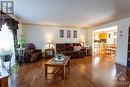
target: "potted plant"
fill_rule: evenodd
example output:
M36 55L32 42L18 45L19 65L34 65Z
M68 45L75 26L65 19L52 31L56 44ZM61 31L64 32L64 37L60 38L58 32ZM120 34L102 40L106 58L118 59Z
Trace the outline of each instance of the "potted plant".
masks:
M0 56L3 62L7 62L11 60L13 54L12 50L6 50L2 49L0 52Z
M2 49L1 51L0 49L0 56L2 64L2 68L3 66L7 71L9 75L11 81L11 85L14 85L15 84L16 74L18 72L19 68L19 64L17 63L16 63L12 65L11 64L11 60L13 53L13 51L11 50L6 50ZM8 66L3 64L5 63L3 62L9 62L9 65Z
M63 54L62 54L57 54L58 59L60 60L65 57L64 56Z
M19 63L23 63L24 59L25 55L24 57L25 51L25 47L26 43L25 36L23 34L19 36L17 42L17 46L16 50L17 60L15 60Z
M25 36L24 35L20 35L22 36L18 37L18 42L19 48L25 48L25 42L26 44Z

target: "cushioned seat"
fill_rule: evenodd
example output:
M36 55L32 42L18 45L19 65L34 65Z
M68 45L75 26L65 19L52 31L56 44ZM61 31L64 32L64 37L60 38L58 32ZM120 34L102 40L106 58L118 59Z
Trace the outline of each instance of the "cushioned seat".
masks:
M42 58L42 53L41 49L36 49L34 44L33 43L29 43L27 44L26 45L26 62L33 62L41 58Z
M81 44L79 43L57 43L56 46L57 53L61 53L65 55L66 56L71 56L71 58L76 58L85 57L86 55L86 50L84 49L76 50L75 52L74 47L75 46L81 46Z

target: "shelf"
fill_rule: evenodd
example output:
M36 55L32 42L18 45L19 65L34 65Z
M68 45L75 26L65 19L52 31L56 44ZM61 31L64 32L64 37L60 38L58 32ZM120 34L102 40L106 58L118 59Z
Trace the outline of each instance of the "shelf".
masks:
M128 51L127 54L128 52L127 59L127 67L130 68L130 28L129 28L128 41Z

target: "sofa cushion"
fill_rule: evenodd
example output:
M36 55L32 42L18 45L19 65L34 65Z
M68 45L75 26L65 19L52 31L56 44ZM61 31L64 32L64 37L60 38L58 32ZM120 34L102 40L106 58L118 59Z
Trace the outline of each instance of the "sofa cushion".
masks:
M60 44L56 44L56 49L60 50L61 51L65 51L66 49L65 48L65 44L59 43Z
M66 51L73 51L74 49L73 44L65 44Z
M81 44L79 43L73 43L73 46L81 46Z
M56 49L57 53L62 53L66 56L71 56L71 58L83 57L86 56L86 51L85 50L81 50L81 48L82 48L80 43L57 43L56 45ZM78 46L78 48L76 49L74 49L74 46Z
M81 49L81 47L79 46L74 46L74 51L80 51Z

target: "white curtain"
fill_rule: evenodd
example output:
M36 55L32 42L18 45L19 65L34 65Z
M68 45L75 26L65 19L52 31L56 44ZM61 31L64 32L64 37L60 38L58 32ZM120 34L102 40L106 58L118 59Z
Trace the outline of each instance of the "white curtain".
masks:
M0 33L0 49L11 50L9 49L13 50L14 48L14 41L13 43L14 39L13 41L13 35L11 31L11 30L8 29L8 25L7 27L6 24L2 26Z
M0 33L0 50L4 49L5 50L12 50L13 54L14 52L14 44L13 35L10 29L9 30L7 25L6 27L6 24L2 26ZM12 62L10 62L14 64L15 60L14 53L11 60ZM1 66L1 62L0 60L0 64ZM7 67L6 63L5 64ZM12 60L13 60L14 61L12 61Z

